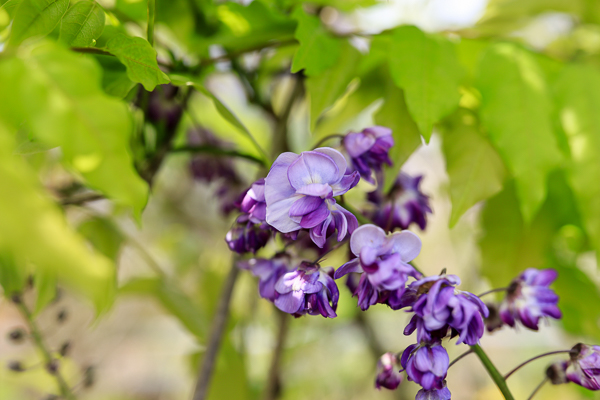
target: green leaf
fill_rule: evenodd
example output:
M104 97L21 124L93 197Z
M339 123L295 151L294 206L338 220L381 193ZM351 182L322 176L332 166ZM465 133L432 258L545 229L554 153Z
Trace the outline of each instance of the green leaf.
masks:
M66 13L62 19L60 34L60 40L70 46L77 47L86 47L94 45L96 39L100 37L104 29L105 23L105 14L102 8L94 1L85 0L74 4Z
M484 54L479 68L478 87L482 95L481 113L484 126L488 131L491 139L516 182L517 193L520 201L520 208L525 221L531 221L546 196L546 183L548 173L560 164L562 158L552 126L550 115L551 107L542 72L528 51L511 44L504 43L491 46Z
M338 41L324 27L318 17L306 14L302 8L297 8L293 15L298 21L298 26L294 37L299 41L300 45L293 59L291 72L295 73L303 69L307 76L316 76L323 72L337 61L340 55L340 49Z
M56 27L67 10L69 5L69 0L23 0L20 4L15 14L9 44L13 46L18 45L26 39L36 36L46 36Z
M596 69L592 67L574 65L566 67L558 79L555 89L562 127L567 134L571 151L571 162L569 166L569 180L576 196L578 207L582 216L585 228L592 241L597 253L597 258L600 259L600 204L598 200L600 195L600 116L598 112L600 104L600 75Z
M10 196L0 196L0 241L3 251L9 252L15 259L31 262L39 273L49 276L56 276L63 282L91 299L99 311L104 310L110 306L114 297L115 268L107 258L91 251L82 239L69 228L62 213L52 200L47 197L40 186L37 177L23 159L12 154L15 146L12 136L0 123L0 181L4 192ZM0 88L7 87L4 81Z
M346 41L340 42L341 52L338 62L318 76L311 76L306 79L306 88L310 96L310 125L313 131L317 121L321 114L332 106L345 92L349 84L356 75L356 69L361 56L359 52L351 45Z
M131 37L121 34L117 34L108 41L104 49L114 55L126 66L129 79L135 82L141 83L147 91L152 91L157 85L169 83L170 80L166 74L160 70L156 59L157 55L155 50L145 39L137 37Z
M42 270L37 270L34 275L34 286L36 289L36 299L33 311L34 316L38 314L57 297L57 275L54 271Z
M427 35L414 26L401 26L393 31L388 53L390 72L395 83L404 90L407 106L426 141L431 137L433 126L442 118L448 115L459 105L459 86L463 73L452 44L448 40L434 36Z
M138 278L130 281L119 289L119 294L140 295L152 296L157 299L164 308L175 317L193 334L199 339L205 339L207 330L205 314L202 309L195 304L191 300L178 286L175 282L164 278Z
M257 151L261 156L265 166L268 162L268 157L265 152L258 143L252 134L248 129L230 109L230 108L195 79L191 77L176 75L171 75L174 84L180 86L191 86L207 97L212 100L217 110L221 116L246 136L252 143Z
M467 210L480 201L490 198L501 191L506 175L506 170L500 156L489 142L481 133L476 125L476 117L464 110L459 113L444 131L443 138L443 150L446 161L446 167L450 180L450 195L452 203L452 210L449 223L450 227L454 226L459 219Z
M418 128L415 122L410 115L406 102L403 90L396 87L389 76L383 83L384 91L384 103L374 116L374 120L376 124L391 128L394 141L394 145L390 150L389 155L394 165L385 169L384 188L384 192L388 191L394 183L397 177L401 167L413 152L418 148L421 143L421 136Z
M11 295L22 293L27 283L27 270L24 266L23 263L16 260L13 253L5 250L0 252L0 286L2 287L5 297L10 298Z
M95 55L96 59L102 67L103 72L102 75L102 87L106 93L114 97L123 98L135 87L136 83L130 80L128 76L126 67L114 57L102 55Z
M119 100L106 96L100 87L100 69L92 58L83 57L53 44L45 44L26 55L24 63L14 59L0 65L0 100L10 99L10 105L0 110L0 116L17 131L23 121L30 127L33 137L50 146L61 146L64 162L83 176L87 183L121 204L132 208L138 218L147 201L148 186L135 171L129 148L132 125L127 105Z
M78 231L93 245L95 249L110 259L116 262L119 252L124 241L124 238L121 232L110 219L99 217L94 217L85 221L78 227Z

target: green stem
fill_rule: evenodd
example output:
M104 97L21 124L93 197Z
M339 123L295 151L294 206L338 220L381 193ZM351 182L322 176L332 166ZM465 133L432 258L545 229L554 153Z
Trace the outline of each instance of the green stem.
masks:
M488 373L495 383L502 394L506 400L515 400L509 389L504 378L503 377L488 357L482 348L478 344L470 347L471 348L481 361Z
M41 334L34 320L33 316L21 299L16 305L23 316L26 320L30 330L30 334L33 339L35 344L41 353L45 363L48 366L55 361L50 352L45 344ZM69 386L63 377L59 368L51 374L55 378L61 394L61 397L67 400L75 400L76 398Z
M344 201L340 201L340 205L353 214L357 219L360 224L372 224L372 221L360 213L353 207L346 202Z
M147 35L147 39L150 44L150 45L154 46L154 27L155 23L156 5L156 0L148 0L148 14Z

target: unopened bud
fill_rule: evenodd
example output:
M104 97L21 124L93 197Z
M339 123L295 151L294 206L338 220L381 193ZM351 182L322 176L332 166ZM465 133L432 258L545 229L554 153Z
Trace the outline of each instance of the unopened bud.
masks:
M60 323L64 323L66 320L68 316L68 313L66 309L63 309L59 311L57 315L57 321Z
M59 364L58 360L54 359L52 360L46 364L46 369L51 375L55 375L57 372L59 368Z
M24 339L26 335L25 331L21 328L17 328L13 330L8 334L8 339L13 342L18 343L22 342Z
M11 295L11 301L16 304L20 304L22 300L21 297L22 296L18 293L15 293Z
M498 306L496 303L488 302L486 305L489 311L489 316L484 320L486 328L488 332L492 332L501 328L504 324L500 316Z
M9 361L8 365L8 369L15 372L21 372L25 371L25 369L20 361Z
M70 350L71 346L70 342L66 341L68 342L63 343L61 347L60 346L59 354L63 357L65 357L68 353Z
M548 367L546 371L546 375L552 384L556 385L561 384L568 383L568 378L567 380L566 371L570 362L564 361L554 363Z

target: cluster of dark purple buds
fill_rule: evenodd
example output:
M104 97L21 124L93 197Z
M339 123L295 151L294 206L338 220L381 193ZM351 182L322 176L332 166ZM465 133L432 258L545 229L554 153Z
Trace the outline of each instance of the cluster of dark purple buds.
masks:
M571 382L590 390L600 390L600 346L595 345L591 346L579 343L570 350L570 361L562 361L554 364L549 367L546 372L547 376L553 384L559 384Z
M389 156L389 150L394 145L394 141L391 129L379 126L375 126L364 129L362 132L351 132L346 135L342 141L345 150L352 162L352 166L360 175L364 179L369 182L374 184L373 171L376 175L381 172L384 163L392 167L392 162Z

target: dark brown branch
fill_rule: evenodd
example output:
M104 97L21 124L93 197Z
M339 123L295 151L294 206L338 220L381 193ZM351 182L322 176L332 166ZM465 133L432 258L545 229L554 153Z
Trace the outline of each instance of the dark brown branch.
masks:
M290 322L291 317L292 316L276 309L279 322L277 340L273 353L264 395L264 400L275 400L279 398L281 393L280 371L281 367L281 362Z

